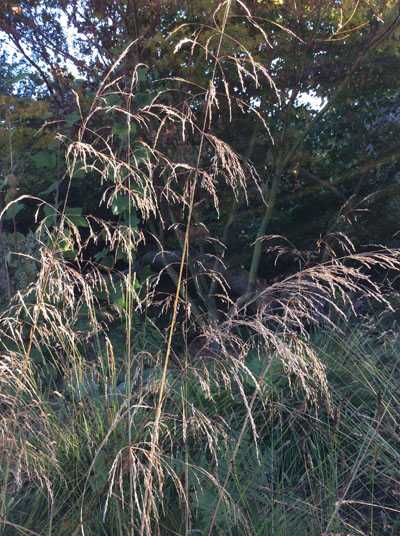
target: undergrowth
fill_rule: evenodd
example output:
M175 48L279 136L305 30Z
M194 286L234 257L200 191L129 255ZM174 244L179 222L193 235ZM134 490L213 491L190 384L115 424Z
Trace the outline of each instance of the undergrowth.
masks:
M186 508L190 511L190 533L207 534L221 492L224 500L215 518L214 534L323 534L327 527L334 534L397 534L400 527L398 468L399 344L396 326L382 335L374 318L374 336L367 322L353 329L346 339L317 333L311 342L327 369L331 400L330 409L325 397L307 402L304 391L294 379L291 385L278 356L251 351L245 361L249 372L234 380L227 376L231 365L206 355L185 370L172 366L166 377L166 392L158 447L154 464L157 479L152 498L159 517L151 519L151 526L157 526L161 534L185 534ZM82 526L85 534L127 534L129 525L129 492L132 485L135 500L139 501L148 462L155 399L162 374L162 362L148 352L136 352L133 369L130 412L131 444L126 441L127 387L121 380L123 363L105 349L103 359L94 353L82 357L76 347L74 356L57 375L40 382L42 363L25 370L25 385L31 384L32 392L20 391L18 404L14 399L14 421L3 422L2 467L8 467L5 507L3 533L8 534L79 534ZM250 400L257 381L260 388L252 410L252 418L257 434L257 446L250 426L242 433L247 410L242 397ZM3 411L13 398L18 387L9 376L2 388ZM231 467L231 476L222 491L221 485ZM10 362L2 361L2 379ZM272 364L260 380L266 361ZM140 502L134 506L138 518ZM239 437L240 445L232 461ZM7 428L12 436L4 436Z

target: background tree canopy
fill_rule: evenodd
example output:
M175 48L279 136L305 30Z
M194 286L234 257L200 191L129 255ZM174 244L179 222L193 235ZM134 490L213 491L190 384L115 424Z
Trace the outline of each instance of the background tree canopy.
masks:
M248 185L247 202L241 193L234 194L215 177L220 205L218 213L211 209L212 199L200 192L195 200L196 252L221 255L220 247L206 242L210 236L223 241L228 264L247 270L250 290L258 277L272 279L289 268L282 263L274 268L261 240L253 247L254 240L267 234L285 236L299 251L315 249L318 240L333 233L346 233L355 244L380 243L397 246L399 176L397 139L400 120L397 81L399 65L397 3L301 2L251 1L232 5L218 57L212 91L216 92L208 134L229 144L240 157L251 160L256 181ZM161 125L149 117L147 124L131 121L129 127L117 107L125 107L124 94L132 83L132 74L137 67L138 82L130 105L133 110L158 113L164 105L195 121L199 129L205 116L204 100L217 47L223 12L213 1L169 2L153 1L112 2L3 2L1 8L2 69L0 154L3 191L7 196L6 176L13 172L18 178L18 193L35 195L58 207L69 189L68 204L86 214L109 217L98 205L107 187L90 170L77 169L70 185L65 179L65 146L76 137L103 78L127 46L131 47L111 72L115 84L105 99L110 109L94 118L90 128L97 133L110 126L113 147L121 157L129 146L154 147L171 161L192 165L197 159L200 131L187 129L185 137L177 116L166 115ZM163 172L161 163L154 176L159 213L151 226L143 221L139 224L154 237L147 237L147 250L154 239L166 249L179 249L179 232L185 224L186 212L167 203L162 193ZM33 203L27 202L17 217L17 229L25 234L32 227ZM205 149L198 162L205 171L213 165L213 149ZM176 195L183 195L185 182L180 179ZM53 139L56 132L62 133L62 140ZM9 213L6 228L12 225Z

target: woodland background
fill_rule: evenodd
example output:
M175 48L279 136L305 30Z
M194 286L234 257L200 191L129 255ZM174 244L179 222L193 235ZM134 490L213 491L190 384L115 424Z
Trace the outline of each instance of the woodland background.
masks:
M0 1L0 297L0 379L1 534L294 534L399 534L399 398L397 285L400 193L399 143L400 123L399 67L400 9L397 1L193 0Z

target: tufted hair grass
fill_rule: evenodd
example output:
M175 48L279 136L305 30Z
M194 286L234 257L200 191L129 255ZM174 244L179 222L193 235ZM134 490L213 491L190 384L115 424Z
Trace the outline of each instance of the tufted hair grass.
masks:
M231 298L222 256L199 272L190 256L193 210L198 189L210 198L218 212L221 180L235 197L246 196L249 179L263 196L260 180L253 164L209 131L219 99L226 99L231 113L242 113L245 104L231 97L224 63L233 63L240 83L261 84L261 78L277 90L269 74L244 47L239 57L224 57L221 50L233 1L222 2L214 13L213 48L202 30L176 44L176 52L189 43L193 52L198 46L215 60L208 87L198 88L205 106L170 107L165 89L137 113L132 106L138 80L138 64L125 87L112 73L128 52L129 46L106 75L81 126L76 140L68 143L66 153L70 181L77 168L96 174L104 184L103 203L110 207L120 196L128 199L128 223L116 225L87 214L78 225L65 208L38 224L36 257L26 256L37 265L37 277L15 295L0 316L1 492L0 530L4 534L192 534L290 534L302 527L306 535L352 530L360 534L384 526L387 534L395 534L399 527L394 499L398 491L395 468L398 366L395 358L398 342L394 329L375 341L369 338L368 321L374 331L381 325L373 315L344 336L343 324L354 307L353 296L380 303L382 311L391 309L393 302L365 273L372 268L399 270L399 252L383 248L368 254L357 254L346 240L347 256L312 266L267 288L251 289L235 302ZM140 281L133 267L133 253L147 237L131 218L135 210L144 221L160 218L160 199L187 214L178 271L165 264L177 288L162 304L167 326L150 314L155 281ZM115 278L113 271L92 263L90 270L82 271L85 248L103 239L111 252L124 251L128 272ZM198 141L198 159L173 159L160 150L160 134L172 125L184 143L188 132ZM106 119L116 113L127 126L126 155L116 147L111 121L96 131L96 118ZM152 142L129 143L129 131L133 123L152 133ZM242 2L236 2L254 31L263 31ZM220 289L218 298L229 305L222 312L215 308L214 281ZM224 80L224 95L215 92L216 74ZM112 95L118 95L125 106L108 104ZM195 285L197 297L189 295L188 280ZM75 252L72 262L65 257L66 250ZM203 164L203 154L209 155L209 166ZM196 335L195 351L188 343Z

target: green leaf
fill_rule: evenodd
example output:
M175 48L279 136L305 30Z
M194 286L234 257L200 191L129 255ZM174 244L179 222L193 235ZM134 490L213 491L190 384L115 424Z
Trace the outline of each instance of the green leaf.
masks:
M6 84L11 84L11 85L20 81L28 77L30 73L28 72L22 72L13 77L6 78L5 80Z
M72 113L66 115L64 118L67 123L69 123L73 124L81 120L81 119L80 115L76 112L72 112Z
M75 226L78 227L88 227L88 224L86 220L83 216L77 215L73 215L71 216L67 216L68 220L67 223L70 222Z
M48 204L45 204L44 207L44 213L46 217L53 216L57 211L57 206Z
M116 182L115 177L114 168L110 167L109 166L107 171L108 173L108 177L110 181Z
M145 92L136 94L136 95L134 99L137 104L140 108L147 106L152 103L153 98L153 94L151 94L148 90Z
M74 171L72 175L72 178L77 179L81 179L85 178L87 172L85 171L84 167L80 167L77 165L76 167L75 165Z
M77 253L77 251L76 250L68 249L64 251L63 252L63 256L65 259L72 260L76 259Z
M71 249L70 248L70 243L69 239L70 235L70 232L68 228L64 228L61 233L65 236L65 240L61 240L60 243L60 247L61 247L65 250Z
M55 168L56 166L56 155L53 153L49 151L39 151L39 152L35 154L32 158L36 165L38 169L47 168Z
M137 128L135 123L131 123L130 126L130 133L131 135L135 135L137 131Z
M129 206L130 202L129 196L116 196L113 200L111 207L111 208L113 215L118 215L124 212L129 210Z
M32 348L31 351L30 356L33 361L38 364L43 363L44 359L43 358L43 354L40 350L36 348Z
M13 205L9 207L7 211L4 214L2 218L4 220L12 220L24 207L25 206L21 203L14 203Z
M122 309L127 310L127 306L126 297L121 295L119 298L118 302L119 303L114 305L119 305Z
M20 73L14 77L14 82L17 82L26 78L29 77L30 73L28 72L22 72Z
M108 106L117 106L121 104L120 98L119 95L115 94L111 94L104 97L103 98L105 102Z
M110 255L104 255L101 259L101 264L106 267L112 268L114 267L115 261L114 256Z
M147 75L149 71L148 67L141 67L137 70L137 74L138 80L139 82L143 82L147 80Z
M42 369L45 376L45 377L49 377L54 380L55 379L57 378L57 371L54 366L49 363L46 363Z
M65 212L66 220L67 224L71 224L77 227L88 227L88 224L85 218L81 215L82 211L82 207L67 207Z
M54 181L46 190L42 191L37 195L42 196L47 195L49 194L56 190L58 185L62 182L60 181Z
M142 161L150 158L151 156L151 151L145 148L141 148L136 150L135 149L134 156L136 160L135 164L139 164Z
M112 129L112 133L116 135L121 141L125 140L128 134L128 126L127 124L115 123Z
M80 207L67 207L65 210L65 212L66 216L77 215L81 215L82 213L82 208Z
M25 239L25 237L22 233L18 232L16 233L17 243L17 244L19 248L24 241Z
M120 248L117 248L116 259L119 260L124 260L127 264L128 260L127 255L125 251L124 251L122 247L118 247Z
M132 207L130 216L127 214L123 223L126 226L130 228L137 228L138 225L140 221L136 214L135 210Z
M101 262L103 258L104 259L108 252L109 251L105 248L104 247L101 251L97 252L95 256L94 255L94 260L96 263L100 263L100 260Z

